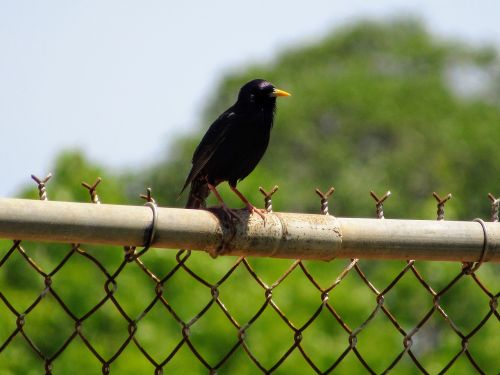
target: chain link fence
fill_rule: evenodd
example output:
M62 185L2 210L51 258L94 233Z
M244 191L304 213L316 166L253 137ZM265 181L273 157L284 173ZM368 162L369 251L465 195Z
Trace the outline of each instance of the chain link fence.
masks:
M2 240L0 245L0 368L2 373L80 373L84 374L171 373L307 374L338 373L411 373L500 374L500 314L498 308L498 263L463 263L449 262L366 260L355 259L326 261L223 257L213 260L206 254L180 250L175 253L128 246L118 252L117 247ZM384 219L383 204L390 192L380 198L371 191L376 204L376 217ZM333 187L325 193L318 190L323 214L328 215L328 199L334 191ZM438 205L437 220L443 220L445 203L452 195L442 198L434 193ZM97 189L100 179L92 185L85 184L93 203L100 204ZM46 179L34 178L38 185L41 200L47 200ZM498 221L499 200L490 194L492 204L491 221ZM277 189L267 192L261 188L267 210L272 211L272 196ZM155 202L149 190L144 197L148 202Z

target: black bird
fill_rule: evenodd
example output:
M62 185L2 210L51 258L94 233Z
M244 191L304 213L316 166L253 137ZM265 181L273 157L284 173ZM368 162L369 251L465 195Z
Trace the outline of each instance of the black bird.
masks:
M264 154L268 146L276 107L276 97L281 96L291 96L287 92L275 88L270 82L260 79L255 79L245 84L240 90L236 103L219 116L212 124L202 139L195 151L192 160L192 168L182 189L181 194L190 183L191 187L186 208L202 208L207 207L205 201L211 190L220 202L225 212L231 217L237 217L225 204L216 187L220 182L227 181L230 187L245 204L250 213L255 212L264 218L263 211L256 208L236 188L237 182L243 179L251 173Z

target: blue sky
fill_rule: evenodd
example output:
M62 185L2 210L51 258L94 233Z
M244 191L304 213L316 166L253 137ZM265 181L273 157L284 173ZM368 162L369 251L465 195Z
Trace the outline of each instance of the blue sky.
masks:
M408 14L419 16L436 34L461 38L473 44L486 43L500 44L500 2L480 0L475 1L427 0L334 1L312 0L304 2L254 0L250 2L220 1L203 2L133 1L120 0L108 1L10 1L2 0L0 4L0 197L13 196L23 184L30 183L29 177L32 173L42 176L50 172L57 153L64 149L80 148L94 161L114 168L139 167L160 157L177 136L187 132L198 124L204 100L215 94L215 87L224 74L241 68L250 63L268 61L282 50L296 44L315 40L335 28L359 18L386 17Z

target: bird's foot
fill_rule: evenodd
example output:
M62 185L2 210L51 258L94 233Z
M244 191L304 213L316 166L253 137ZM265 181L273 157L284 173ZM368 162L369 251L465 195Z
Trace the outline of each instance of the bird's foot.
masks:
M265 224L266 218L267 210L258 208L249 203L247 205L247 209L250 214L255 213L261 217L264 221Z

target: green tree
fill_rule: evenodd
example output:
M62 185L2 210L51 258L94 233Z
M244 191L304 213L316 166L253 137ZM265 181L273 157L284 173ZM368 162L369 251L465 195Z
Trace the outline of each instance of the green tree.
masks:
M497 190L500 166L496 161L499 154L498 141L493 135L499 126L498 88L488 86L480 93L463 96L456 88L466 79L458 68L465 67L484 73L487 82L498 80L494 68L498 63L497 52L489 47L474 48L455 41L444 41L428 33L417 21L404 19L388 23L364 22L343 28L313 45L290 50L278 55L272 64L250 67L242 73L233 74L223 80L207 109L202 126L196 134L178 142L165 162L152 169L148 176L168 204L183 204L174 200L184 177L180 171L188 172L190 158L196 144L212 120L233 102L242 83L254 77L263 77L292 92L293 97L279 102L276 122L268 152L253 174L241 183L241 189L256 201L261 200L257 185L280 185L275 206L278 210L317 212L318 207L313 188L334 185L336 189L333 205L336 214L343 216L370 215L372 211L369 189L381 193L390 189L394 194L387 206L388 215L394 217L432 218L434 214L432 191L444 194L452 191L454 198L448 205L448 217L465 219L488 214L487 193ZM234 204L239 204L230 193L223 195Z

